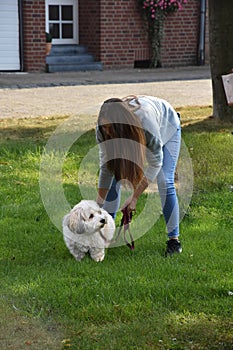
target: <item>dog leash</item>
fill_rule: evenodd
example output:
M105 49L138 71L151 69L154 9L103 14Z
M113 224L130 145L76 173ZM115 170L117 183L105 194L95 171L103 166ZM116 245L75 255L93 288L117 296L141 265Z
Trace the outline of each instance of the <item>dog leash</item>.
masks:
M126 243L127 246L132 250L134 250L135 246L134 244L134 240L130 230L130 224L132 220L133 212L131 211L129 212L126 207L125 209L122 209L123 216L122 217L120 226L117 235L116 240L116 242L119 237L123 227L124 227L124 239ZM127 230L130 237L131 243L127 240L126 236Z

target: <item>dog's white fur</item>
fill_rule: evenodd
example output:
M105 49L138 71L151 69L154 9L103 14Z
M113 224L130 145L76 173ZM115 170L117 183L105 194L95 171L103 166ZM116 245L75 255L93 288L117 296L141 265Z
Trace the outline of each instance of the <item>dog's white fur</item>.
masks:
M105 250L110 244L115 232L115 223L112 217L94 201L90 200L81 200L63 219L63 235L65 243L70 252L75 258L76 260L81 261L87 252L89 252L92 259L98 262L103 260L105 256Z

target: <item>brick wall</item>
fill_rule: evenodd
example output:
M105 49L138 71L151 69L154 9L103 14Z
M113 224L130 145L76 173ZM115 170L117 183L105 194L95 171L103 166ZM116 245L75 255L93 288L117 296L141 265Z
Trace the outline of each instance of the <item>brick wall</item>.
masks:
M146 35L143 29L143 24L140 13L138 9L136 0L120 0L116 1L108 0L101 0L101 36L100 40L101 50L101 60L106 68L119 67L133 67L136 58L144 56L148 59L148 45Z
M199 37L199 22L200 18L199 13L199 1L195 0L188 0L187 4L184 5L182 10L168 16L165 21L164 28L164 35L162 45L162 66L176 66L193 65L197 64L197 53Z
M94 54L96 60L101 61L104 65L105 69L129 67L134 67L135 61L143 61L149 59L149 46L140 10L137 4L137 0L79 0L79 43L88 47L90 53ZM163 42L162 43L162 63L163 67L185 65L193 65L197 64L197 56L199 29L199 0L188 0L188 3L184 5L183 10L169 16L165 21ZM45 0L23 0L24 64L24 71L45 71L45 49Z
M94 54L96 60L100 60L100 4L100 0L96 1L90 0L79 0L79 44L87 47L90 53Z
M89 0L79 0L80 28L80 44L87 45L91 53L95 55L95 58L103 63L105 69L125 67L134 67L135 61L149 60L149 46L140 10L136 0L120 0L116 1L110 0L101 0L97 1ZM197 61L197 55L199 24L199 1L195 0L188 0L188 2L181 11L171 15L165 20L164 31L164 36L162 46L162 66L196 65Z
M23 0L23 38L24 44L23 51L24 71L44 71L45 69L46 52L45 33L45 0Z

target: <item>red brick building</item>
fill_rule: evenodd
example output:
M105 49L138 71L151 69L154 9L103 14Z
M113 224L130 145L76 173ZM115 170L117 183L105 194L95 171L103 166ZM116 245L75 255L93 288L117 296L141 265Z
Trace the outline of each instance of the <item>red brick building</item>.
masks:
M51 56L57 55L57 63L64 63L64 69L69 70L64 56L77 55L83 55L80 59L74 58L70 67L72 71L77 62L84 64L83 70L88 69L85 65L88 61L91 54L95 61L100 62L103 69L133 67L141 62L147 61L150 57L148 41L137 0L19 0L1 0L0 5L0 71L46 71L46 61L50 62L46 56L45 31L53 31L53 40ZM164 35L162 47L162 67L196 65L198 62L198 58L200 10L200 0L188 0L181 11L171 15L165 20ZM75 47L82 47L81 51L74 50ZM83 51L83 46L88 51ZM59 70L63 69L61 65Z

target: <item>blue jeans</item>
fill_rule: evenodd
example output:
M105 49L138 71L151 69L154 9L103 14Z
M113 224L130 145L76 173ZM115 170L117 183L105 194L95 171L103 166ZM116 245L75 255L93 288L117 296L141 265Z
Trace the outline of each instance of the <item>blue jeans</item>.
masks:
M179 206L174 181L176 167L179 155L181 140L181 131L180 126L172 137L163 147L163 164L159 173L157 177L157 182L160 196L164 218L165 218L168 235L169 238L179 236ZM108 192L103 208L109 212L111 216L115 219L117 210L119 209L120 203L120 185L116 183L116 180L114 179Z
M179 206L174 181L176 167L179 155L181 140L181 129L179 128L169 141L163 146L163 164L161 169L157 177L157 181L163 212L164 218L165 218L168 235L169 238L179 236Z

